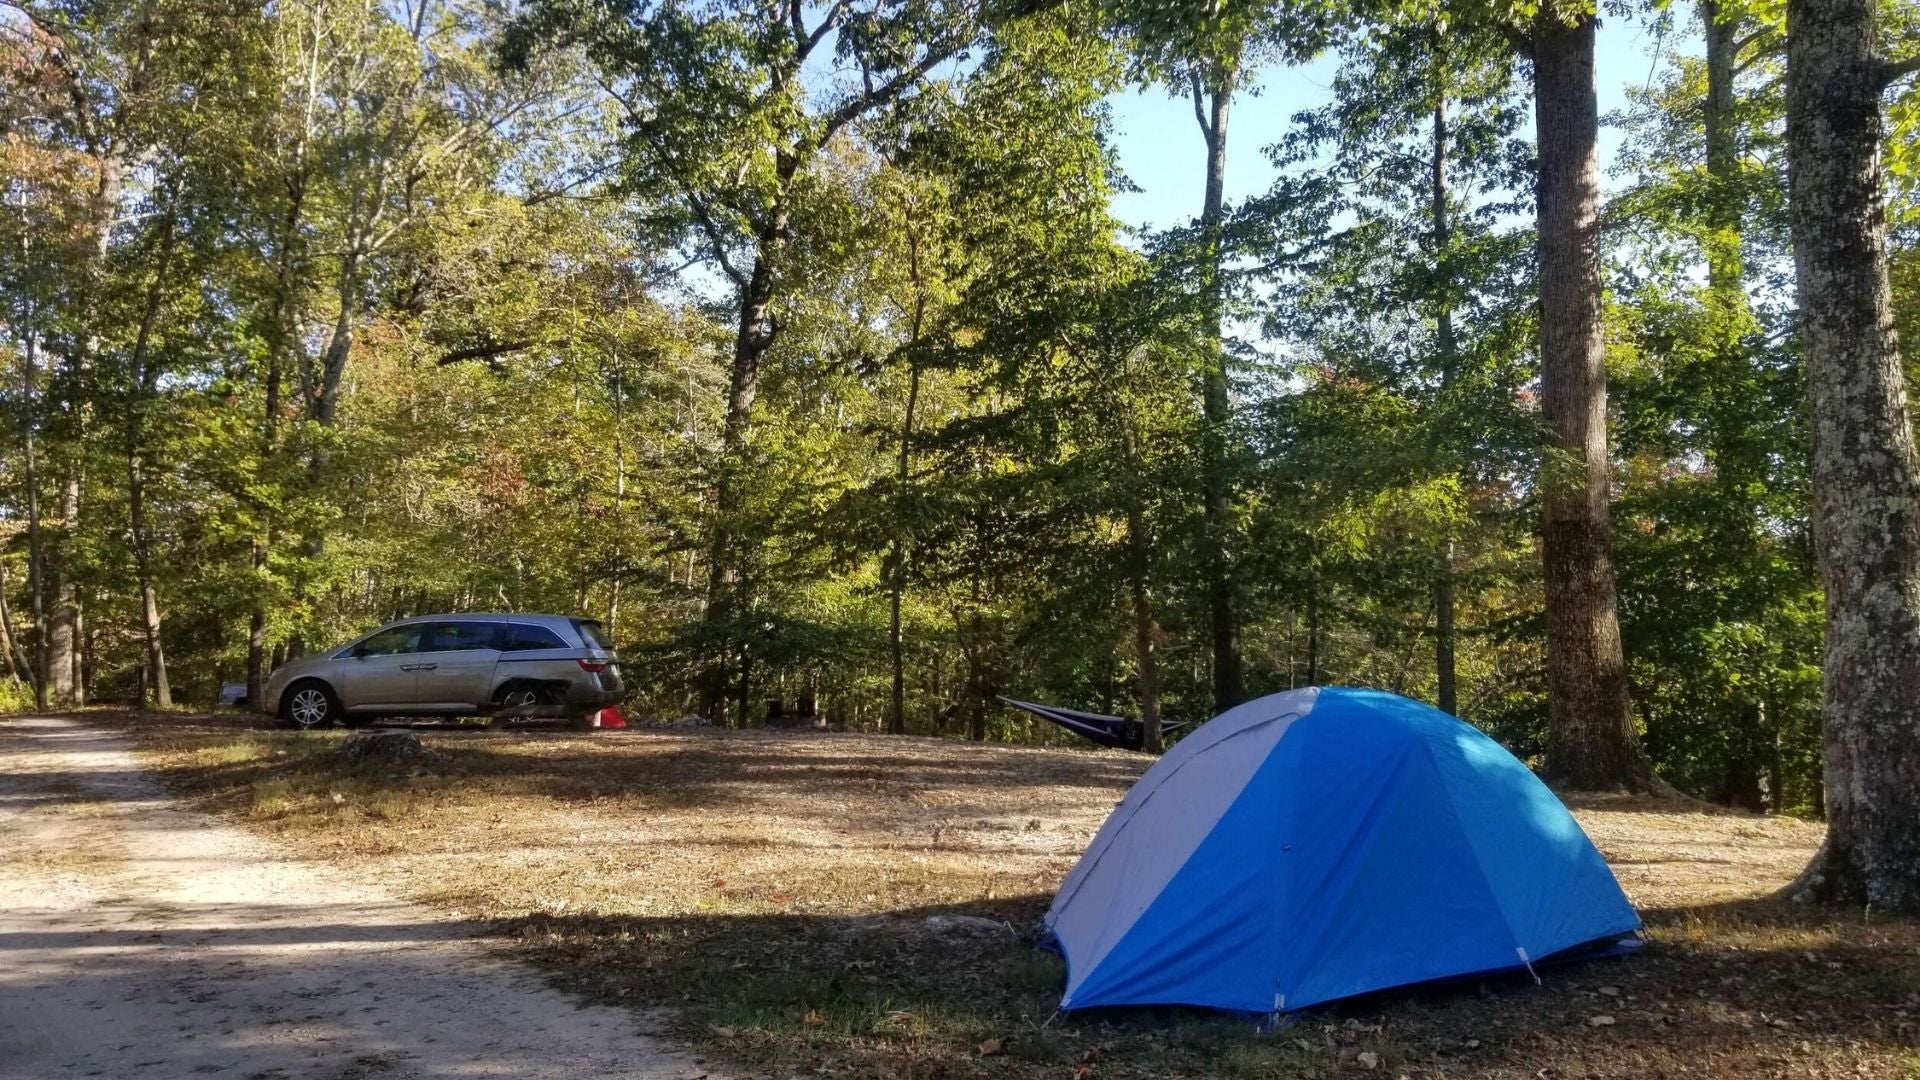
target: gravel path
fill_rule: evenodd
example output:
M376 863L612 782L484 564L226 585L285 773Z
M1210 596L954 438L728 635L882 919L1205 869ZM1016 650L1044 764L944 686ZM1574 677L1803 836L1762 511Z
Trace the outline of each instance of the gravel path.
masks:
M182 808L139 768L121 740L64 719L0 720L0 1080L230 1078L253 1080L510 1077L525 1080L602 1077L690 1080L707 1074L698 1060L670 1050L630 1011L586 1004L546 986L471 938L471 931L330 869L287 859L234 826Z

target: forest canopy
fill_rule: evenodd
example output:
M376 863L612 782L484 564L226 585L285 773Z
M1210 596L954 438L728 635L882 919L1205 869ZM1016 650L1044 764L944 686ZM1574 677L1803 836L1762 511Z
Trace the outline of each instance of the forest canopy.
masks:
M1627 109L1588 121L1593 12L1487 4L991 4L970 0L532 0L515 6L469 0L8 0L0 5L0 699L17 708L129 699L208 705L224 686L403 614L551 610L601 619L624 655L634 715L749 723L804 696L845 727L1037 742L1059 734L995 702L1003 694L1152 719L1197 720L1246 697L1307 684L1370 685L1433 701L1577 781L1576 736L1627 786L1661 785L1752 809L1825 810L1822 719L1828 611L1815 525L1817 463L1807 304L1816 180L1788 175L1795 8L1708 0L1605 14L1660 28ZM1920 98L1909 61L1920 9L1891 0L1873 8L1875 198L1884 206L1884 295L1911 365L1920 331ZM1192 100L1194 129L1181 140L1207 175L1161 232L1121 223L1114 95L1141 88ZM1312 107L1246 92L1266 69L1331 62L1334 84ZM1278 143L1229 142L1235 110L1287 113ZM1246 199L1224 193L1226 160L1266 160L1270 184ZM1583 124L1620 134L1604 179Z

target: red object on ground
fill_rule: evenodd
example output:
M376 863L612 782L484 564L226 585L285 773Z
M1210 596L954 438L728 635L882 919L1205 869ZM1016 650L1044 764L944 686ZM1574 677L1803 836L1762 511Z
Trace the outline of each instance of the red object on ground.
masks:
M599 711L594 718L594 726L603 729L615 729L624 728L628 725L617 706L610 706Z

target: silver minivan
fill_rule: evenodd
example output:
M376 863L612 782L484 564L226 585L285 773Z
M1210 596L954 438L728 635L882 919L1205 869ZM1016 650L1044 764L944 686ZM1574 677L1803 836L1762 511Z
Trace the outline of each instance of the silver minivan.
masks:
M349 644L289 662L271 673L260 705L264 711L305 729L379 716L486 717L490 721L565 717L586 728L600 709L618 702L624 691L617 658L598 621L569 616L526 614L442 614L410 617L390 623Z

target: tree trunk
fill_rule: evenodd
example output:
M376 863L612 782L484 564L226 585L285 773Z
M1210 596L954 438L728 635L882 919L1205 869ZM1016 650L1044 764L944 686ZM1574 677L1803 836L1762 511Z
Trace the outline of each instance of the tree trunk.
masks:
M61 543L61 556L51 574L52 606L46 619L47 695L51 708L64 708L76 705L78 693L75 672L78 667L79 606L76 586L69 568L65 564L71 544ZM80 499L79 465L69 464L69 476L62 485L57 513L62 523L62 531L69 536L76 530Z
M45 606L45 556L40 516L37 452L37 432L40 421L38 411L36 338L30 328L26 334L23 352L23 396L27 414L24 421L26 429L24 475L28 522L28 546L29 600L34 640L35 659L32 674L36 711L45 711L48 706L48 673L50 669L49 637Z
M1307 604L1307 632L1306 685L1315 686L1319 684L1320 610L1318 581L1310 583Z
M1229 74L1210 86L1192 85L1196 112L1205 114L1201 126L1207 150L1205 198L1201 222L1205 245L1208 330L1211 336L1209 362L1203 376L1203 414L1206 426L1203 447L1204 546L1202 556L1208 580L1215 713L1238 705L1244 696L1237 589L1230 555L1231 465L1229 452L1230 392L1224 336L1224 180L1228 129L1234 82Z
M159 597L154 589L154 559L146 525L146 478L140 466L140 450L133 445L127 448L127 515L132 532L132 555L140 586L140 613L146 638L146 666L152 678L148 681L154 690L154 703L163 709L173 706L173 691L167 682L167 652L159 639Z
M722 641L731 635L740 566L740 554L737 550L740 470L744 464L751 413L759 388L763 363L777 333L771 310L773 295L773 258L788 232L787 212L782 207L774 209L767 227L762 230L753 266L740 290L738 320L726 412L722 434L721 461L716 479L706 617L711 641ZM728 648L723 646L710 667L703 694L703 714L718 722L724 718Z
M1741 229L1743 209L1739 186L1740 161L1734 87L1739 18L1724 13L1718 0L1702 0L1699 7L1707 61L1707 93L1703 105L1703 119L1706 169L1710 183L1706 217L1710 232L1706 245L1710 296L1720 302L1735 302L1745 309L1744 270Z
M1137 687L1140 698L1140 720L1143 735L1142 750L1158 755L1164 748L1161 717L1160 678L1157 644L1160 630L1152 601L1150 585L1151 539L1143 510L1136 502L1127 508L1129 574L1137 670Z
M1451 540L1442 543L1436 556L1434 595L1436 618L1434 649L1436 677L1436 704L1439 711L1458 716L1456 658L1455 653L1456 637L1453 561L1455 548Z
M136 570L142 603L143 625L148 667L155 703L161 707L170 707L172 703L161 633L162 623L153 576L149 541L145 515L145 485L139 449L130 445L128 455L130 528L134 547Z
M1436 313L1436 343L1441 369L1440 378L1442 398L1452 386L1458 350L1454 319L1450 265L1451 236L1447 160L1449 142L1446 95L1440 62L1436 62L1436 95L1432 122L1431 211L1435 264L1435 278L1440 300ZM1451 538L1442 541L1435 556L1433 594L1436 617L1434 645L1437 705L1442 712L1457 716L1457 680L1455 654L1454 544Z
M1796 886L1811 898L1892 913L1920 911L1920 472L1891 305L1880 151L1884 132L1879 100L1894 71L1877 56L1875 0L1789 0L1787 96L1790 204L1802 349L1809 372L1814 430L1813 475L1817 548L1826 596L1824 691L1825 792L1829 831L1825 844Z
M304 169L297 168L289 183L289 203L281 228L275 267L275 299L270 322L261 435L262 459L270 469L279 450L277 435L287 358L297 332L295 321L301 291L299 275L301 233L306 187ZM266 646L267 602L263 581L268 568L273 542L273 507L262 507L258 535L251 544L250 560L254 591L249 621L246 677L249 703L255 707L263 700L269 658ZM296 150L296 161L304 161L304 140Z
M891 669L891 692L887 731L893 734L905 734L905 684L902 610L908 574L908 553L905 541L896 538L888 559L890 603L889 650ZM908 393L902 425L896 476L896 488L904 495L910 476L910 445L921 379L920 369L916 358L910 362ZM919 316L916 312L915 340L917 341Z
M73 703L76 708L83 707L87 704L89 693L89 677L93 669L93 656L91 630L86 620L84 606L76 597L73 623L76 646L73 656L72 678L74 687Z
M1543 549L1550 718L1546 757L1548 775L1574 789L1649 789L1653 784L1651 766L1640 747L1628 697L1616 606L1609 514L1609 474L1597 167L1598 112L1594 78L1595 18L1587 15L1568 25L1549 7L1535 18L1533 53L1539 170L1538 213L1541 302L1541 404L1550 439L1539 485L1544 512Z
M10 586L8 575L4 562L0 562L0 665L0 670L18 680L31 681L34 674L32 665L15 631L7 598L7 592Z
M897 497L905 496L911 481L911 444L921 381L918 351L923 331L926 305L918 238L910 222L907 233L911 281L915 292L908 347L909 382L901 428L895 477ZM891 668L891 684L888 731L893 734L905 734L905 684L902 609L908 577L908 543L896 533L889 555L889 652Z
M58 506L62 534L53 546L51 567L47 566L44 551L42 569L51 579L52 608L46 619L44 680L50 705L58 709L84 704L80 653L81 615L72 558L72 537L79 527L84 469L83 448L89 411L83 392L91 356L98 348L98 336L89 332L67 356L67 430L62 434L75 451L66 462ZM87 294L105 272L112 241L112 227L118 208L126 166L113 148L94 145L99 172L90 201L93 259L89 287L82 291L82 305L88 315L97 313L99 296ZM130 78L130 86L139 86L147 54L142 46L141 61Z
M175 222L170 213L162 227L156 266L130 357L129 398L124 430L128 483L129 530L135 557L137 583L141 596L148 679L156 705L165 708L172 704L161 633L161 621L152 566L150 538L145 513L144 437L148 404L157 390L158 372L150 363L151 340L168 281L174 246Z

